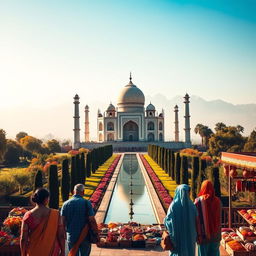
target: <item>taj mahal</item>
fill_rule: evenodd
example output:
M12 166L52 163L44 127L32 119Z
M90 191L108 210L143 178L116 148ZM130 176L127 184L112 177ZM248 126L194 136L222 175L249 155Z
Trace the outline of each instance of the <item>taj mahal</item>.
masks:
M157 113L155 106L151 103L145 107L145 97L142 91L133 83L131 73L128 84L124 86L119 95L116 108L111 102L105 112L98 110L97 119L97 142L90 142L89 121L89 107L87 104L84 109L85 115L84 138L84 142L80 142L80 133L79 96L76 94L74 98L74 148L84 147L91 148L100 144L112 144L114 148L122 146L133 146L144 148L149 144L166 144L165 146L172 148L182 148L191 146L190 133L189 94L186 94L184 98L185 108L185 142L180 141L179 136L178 105L174 106L175 118L174 127L175 141L171 142L165 142L165 120L164 111Z

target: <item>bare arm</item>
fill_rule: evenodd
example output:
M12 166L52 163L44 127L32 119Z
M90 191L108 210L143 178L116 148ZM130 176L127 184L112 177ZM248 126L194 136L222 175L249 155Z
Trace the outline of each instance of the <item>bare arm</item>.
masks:
M96 220L94 216L89 216L89 221L91 228L93 231L97 236L97 241L101 240L99 238L99 233L98 226Z
M60 256L65 256L65 229L64 225L63 218L62 216L59 216L58 229L57 233L57 237L59 244L61 248L61 252Z
M22 221L21 229L20 244L21 252L21 256L26 256L27 247L28 241L28 225Z

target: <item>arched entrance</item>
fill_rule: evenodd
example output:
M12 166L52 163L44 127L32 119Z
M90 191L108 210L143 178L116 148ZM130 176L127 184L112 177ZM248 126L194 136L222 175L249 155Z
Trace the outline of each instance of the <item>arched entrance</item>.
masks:
M155 139L154 138L154 134L153 133L149 133L148 136L148 141L154 141Z
M123 127L123 141L138 141L139 139L139 130L138 126L135 122L131 121L127 122Z

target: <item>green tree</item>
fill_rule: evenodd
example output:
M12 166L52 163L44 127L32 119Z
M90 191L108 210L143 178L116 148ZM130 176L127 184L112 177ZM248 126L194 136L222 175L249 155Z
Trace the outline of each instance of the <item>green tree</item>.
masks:
M86 173L87 177L90 177L91 175L91 152L88 152L87 156L86 157Z
M25 186L29 186L30 184L29 173L28 173L21 169L15 169L17 170L12 170L11 175L13 176L14 180L15 181L19 188L19 193L22 194L23 192L24 185Z
M2 175L0 177L0 187L1 195L3 192L3 195L8 195L13 192L14 192L14 191L16 187L16 183L13 178L13 177L9 172L8 174Z
M34 181L34 191L39 188L43 187L43 175L41 170L38 170L35 176Z
M241 127L239 126L225 126L227 127L222 126L222 129L217 130L215 134L213 134L209 140L209 146L208 153L211 155L215 156L219 156L221 152L241 152L244 147L245 142L245 138L241 135L242 131Z
M20 142L21 144L24 149L32 153L36 153L35 154L39 153L41 154L43 152L42 141L32 136L26 136L22 138L21 137Z
M69 196L70 188L70 182L69 167L69 163L68 159L64 159L62 163L62 170L61 187L61 193L63 202L67 200L68 200Z
M198 177L199 171L199 157L197 156L193 156L192 158L192 162L191 179L191 191L192 199L194 200L197 196L197 182L196 182Z
M197 180L197 194L198 194L201 188L201 185L204 179L205 180L207 178L206 175L207 177L206 173L207 163L205 159L200 159L199 162L199 172Z
M83 153L81 153L81 160L80 158L81 164L80 163L81 169L81 178L80 183L85 184L86 177L86 173L85 158L85 154Z
M76 163L76 157L74 156L72 156L71 161L71 177L70 177L71 179L70 192L73 193L74 187L77 183L76 184L77 179L76 174L77 176Z
M9 139L7 139L6 147L6 151L4 155L4 162L7 164L15 164L19 163L20 159L20 158L23 154L23 149L19 143L13 140Z
M180 173L181 171L180 179L180 183L183 184L188 184L188 162L187 157L183 155L181 158L181 164Z
M52 140L48 140L46 144L47 147L50 153L62 152L61 151L61 147L59 141L58 141L54 139L50 139Z
M0 129L0 162L3 161L4 156L6 149L6 142L7 144L6 136L6 132L2 129Z
M221 189L219 173L219 168L215 166L212 166L209 171L209 178L212 182L214 187L215 193L216 196L220 198L221 196Z
M181 160L180 153L178 152L176 153L175 154L175 169L174 167L175 171L175 176L174 174L175 178L176 184L180 184L180 174Z
M58 174L57 165L50 165L48 179L48 183L50 195L49 203L49 207L54 209L58 209L59 207L59 189Z
M21 139L29 135L25 132L22 131L17 134L16 135L16 141L19 142L20 142Z
M256 152L256 129L254 129L251 133L246 142L244 146L244 147L243 151L246 152Z
M201 137L201 140L202 146L208 146L208 142L210 137L213 133L211 129L207 126L201 124L197 124L194 130L197 135L198 133Z
M214 128L216 132L222 131L226 129L227 126L223 123L221 122L219 122L215 124L215 128Z

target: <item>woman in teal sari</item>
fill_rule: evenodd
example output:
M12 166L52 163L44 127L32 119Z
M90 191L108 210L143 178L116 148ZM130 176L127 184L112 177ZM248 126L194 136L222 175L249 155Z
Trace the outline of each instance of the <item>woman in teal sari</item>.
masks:
M196 223L197 211L195 206L189 196L190 188L187 184L182 184L177 187L175 191L175 195L173 200L168 210L166 218L164 219L164 223L166 227L169 232L171 239L174 245L174 250L170 252L170 256L195 256L195 247L197 235L196 228Z

